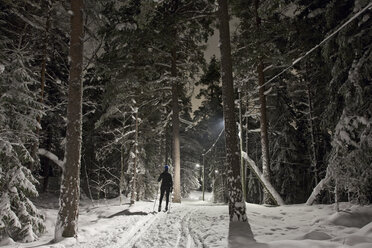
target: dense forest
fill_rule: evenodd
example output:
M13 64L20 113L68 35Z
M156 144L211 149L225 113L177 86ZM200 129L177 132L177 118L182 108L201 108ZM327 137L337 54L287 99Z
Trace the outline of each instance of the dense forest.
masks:
M169 165L174 182L173 202L180 202L194 189L213 193L213 202L229 203L230 221L248 221L242 202L273 205L351 202L357 204L370 204L372 199L372 3L368 0L104 0L70 0L0 0L0 239L7 237L22 241L33 241L45 231L44 217L33 202L40 194L49 194L61 197L55 239L75 236L80 198L98 199L129 198L131 204L144 199L155 199L158 188L157 178L165 165ZM211 36L217 34L221 43L210 58L204 55Z

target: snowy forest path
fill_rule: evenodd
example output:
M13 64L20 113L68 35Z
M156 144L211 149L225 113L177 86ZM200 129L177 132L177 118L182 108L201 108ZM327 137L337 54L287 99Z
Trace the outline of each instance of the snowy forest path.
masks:
M107 217L100 218L99 220L91 221L96 223L98 233L91 238L93 239L82 241L77 247L85 248L100 247L114 247L118 248L123 247L133 247L136 242L146 231L159 217L156 215L149 214L147 215L133 215L127 216L123 215L119 216ZM83 226L79 231L85 233L85 229ZM92 232L90 226L88 232ZM106 227L104 229L102 232L102 227Z
M153 221L151 227L147 228L143 234L133 246L129 245L130 246L125 245L124 247L134 247L139 248L146 247L150 247L154 244L160 245L160 247L175 247L186 248L207 247L204 242L203 237L201 237L196 229L200 227L203 220L204 212L208 210L202 207L202 211L200 210L201 206L193 206L191 201L185 201L181 204L173 204L172 212L168 213L158 213L156 221Z
M97 202L94 206L86 202L81 206L79 220L79 233L77 239L71 238L57 243L49 242L53 237L54 222L57 214L57 209L46 209L46 222L49 228L43 238L38 241L30 243L18 243L3 248L23 247L28 248L159 248L192 248L227 247L236 248L245 247L276 248L289 247L293 248L302 247L331 248L342 247L346 244L355 244L355 247L372 247L372 237L371 206L361 207L342 202L340 207L348 212L336 213L333 205L321 205L308 206L304 204L289 205L276 207L270 207L254 204L246 204L249 223L229 222L228 206L200 200L200 192L193 192L190 199L182 199L182 203L172 204L171 213L153 213L154 201L140 201L131 206L127 203L120 204L117 198L102 202Z
M95 211L98 218L84 221L79 228L80 237L91 236L86 239L80 239L78 244L73 247L88 248L94 247L133 248L164 247L194 248L211 247L227 247L227 234L228 218L226 205L220 205L194 199L183 199L181 204L172 203L170 212L162 212L156 213L152 212L154 202L138 202L127 209L124 205L108 206L108 209L102 210L99 207L97 210L93 209L88 211ZM223 236L215 236L223 230Z

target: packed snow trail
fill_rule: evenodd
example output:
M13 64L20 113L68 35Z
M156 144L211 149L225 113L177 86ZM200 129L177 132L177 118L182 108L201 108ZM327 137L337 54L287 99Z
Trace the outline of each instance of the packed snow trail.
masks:
M308 206L304 204L269 207L253 204L246 204L250 228L247 223L229 223L228 206L200 200L201 192L193 192L190 200L183 199L181 204L172 204L170 213L163 212L152 214L154 202L144 201L136 202L131 208L128 203L120 205L118 199L95 201L93 206L91 200L83 200L80 209L78 239L70 238L57 243L50 242L54 236L54 227L58 209L58 198L52 199L47 195L38 205L46 216L46 233L37 241L29 243L16 243L8 239L0 242L0 246L5 245L5 248L25 247L30 248L105 248L161 248L200 248L204 247L223 248L239 248L243 247L258 248L340 248L368 248L372 247L372 206L359 206L348 203L340 203L341 212L335 212L333 205L320 205ZM206 194L206 199L211 198L210 194Z
M227 247L228 218L227 214L221 217L220 212L227 210L227 206L215 205L198 201L189 201L185 200L180 204L172 204L172 208L170 213L164 212L160 212L156 214L149 214L145 216L132 215L130 216L123 216L117 215L110 220L100 219L99 226L106 225L108 226L103 233L95 235L88 240L81 240L79 245L75 245L82 248L89 247L147 248L148 247L176 247L185 248L208 247ZM81 228L81 232L92 229L92 225ZM221 230L225 230L225 235L221 237ZM211 208L218 208L217 212ZM147 204L147 209L152 204ZM108 225L106 222L110 222L110 228ZM132 213L136 209L131 209Z

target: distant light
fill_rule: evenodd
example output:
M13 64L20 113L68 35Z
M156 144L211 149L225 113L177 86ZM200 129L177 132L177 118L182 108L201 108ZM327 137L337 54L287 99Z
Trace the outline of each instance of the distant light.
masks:
M218 172L218 170L215 170L216 175Z
M219 124L222 128L224 125L224 119L222 119Z
M198 169L200 166L200 164L197 163L196 166Z

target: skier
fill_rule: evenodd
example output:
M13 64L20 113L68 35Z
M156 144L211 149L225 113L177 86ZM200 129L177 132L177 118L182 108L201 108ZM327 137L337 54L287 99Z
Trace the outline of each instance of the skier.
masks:
M161 173L158 179L158 182L162 181L161 186L161 192L160 196L159 205L158 211L160 212L161 211L161 207L163 196L164 198L164 193L166 193L166 204L165 211L168 211L169 196L171 191L173 190L173 183L171 174L168 171L169 167L166 165L165 164L164 170L165 171Z

